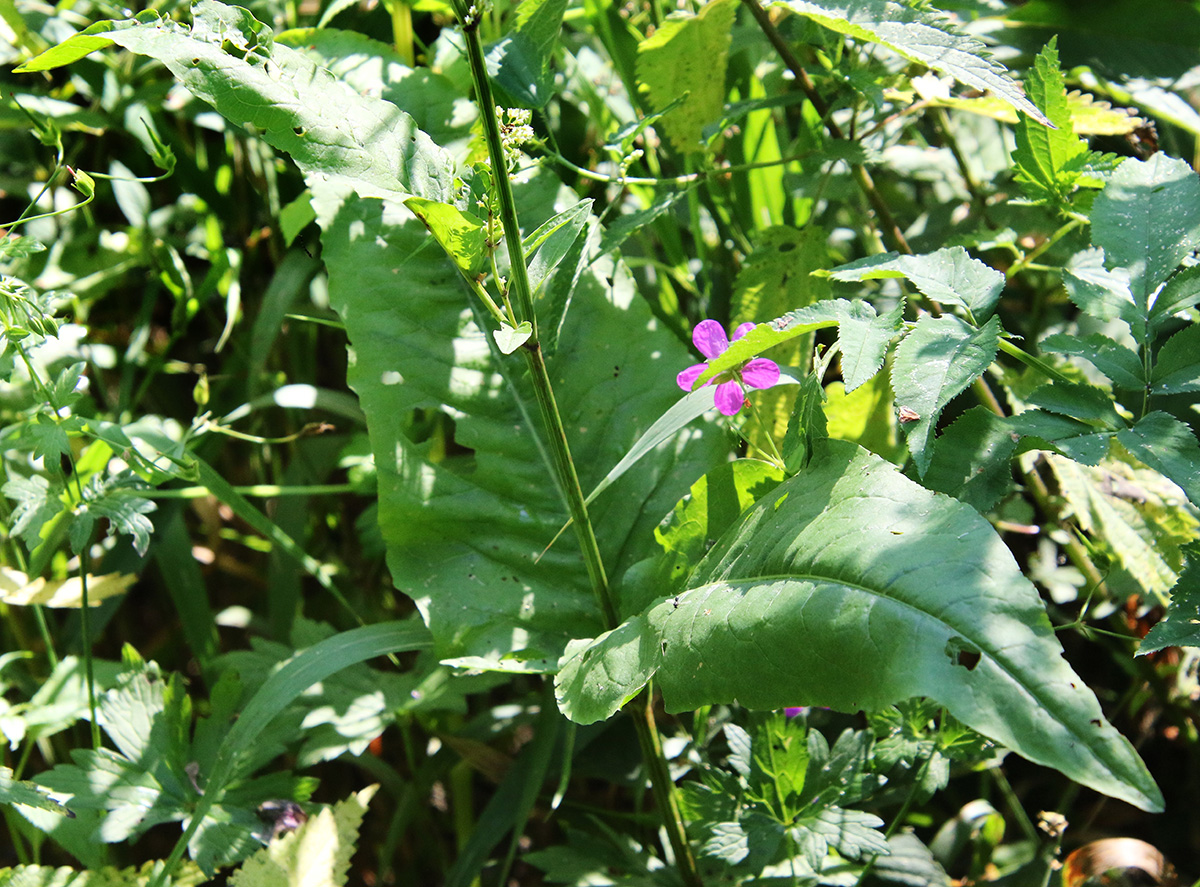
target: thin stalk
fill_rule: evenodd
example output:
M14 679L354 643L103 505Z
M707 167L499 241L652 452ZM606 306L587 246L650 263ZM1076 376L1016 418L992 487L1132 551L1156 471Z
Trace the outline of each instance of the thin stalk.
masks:
M844 140L847 136L832 118L830 106L818 92L803 65L771 21L769 14L757 0L742 0L766 37L795 76L796 81L822 119L829 134L835 139ZM850 165L852 177L867 198L875 212L880 230L892 248L910 256L912 252L887 203L876 187L870 174L862 164L855 163Z
M394 48L408 67L413 67L415 60L413 38L412 12L408 0L393 0L391 7L391 19L393 35Z
M493 97L478 31L478 13L465 10L465 0L455 0L455 8L461 23L490 158L503 227L510 258L510 290L514 295L523 321L529 321L533 332L521 349L526 360L562 492L576 532L598 608L608 629L618 626L619 621L584 496L573 461L565 429L542 352L517 215ZM629 706L657 805L671 844L681 879L687 887L702 887L702 882L685 832L682 816L651 708L649 691L645 691Z

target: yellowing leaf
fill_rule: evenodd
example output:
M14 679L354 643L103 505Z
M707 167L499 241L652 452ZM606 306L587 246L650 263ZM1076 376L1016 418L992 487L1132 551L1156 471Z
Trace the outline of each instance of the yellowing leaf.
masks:
M11 605L23 606L36 604L56 608L82 608L83 585L79 576L63 580L46 580L40 577L31 581L25 573L6 567L0 567L0 602ZM101 576L87 576L89 605L97 606L104 600L124 593L138 578L133 575L115 573Z
M682 152L699 151L703 126L719 118L724 106L726 67L736 4L733 0L713 0L697 15L674 13L638 47L637 77L641 88L648 92L654 109L662 109L676 102L680 103L662 115L659 125L675 148Z

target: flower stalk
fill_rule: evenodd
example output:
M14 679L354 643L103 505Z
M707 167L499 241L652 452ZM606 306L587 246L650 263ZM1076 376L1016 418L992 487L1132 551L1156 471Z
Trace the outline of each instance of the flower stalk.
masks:
M539 340L538 327L501 132L478 30L481 12L475 5L467 7L468 0L454 0L455 10L460 21L491 164L503 231L510 258L509 287L520 321L530 323L532 333L519 350L525 357L544 426L547 432L559 486L568 508L598 606L607 629L613 629L620 623L582 489ZM644 763L681 879L687 887L702 887L702 881L685 830L674 786L653 715L649 693L645 691L628 704L643 754Z

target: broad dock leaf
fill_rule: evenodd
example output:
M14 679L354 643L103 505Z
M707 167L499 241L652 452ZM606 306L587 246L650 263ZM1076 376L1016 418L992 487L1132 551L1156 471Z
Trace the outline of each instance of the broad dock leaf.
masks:
M1068 665L1037 593L990 524L968 506L920 487L879 458L847 442L829 441L804 471L763 497L714 547L691 575L686 592L660 601L607 636L572 647L556 680L563 712L581 723L603 718L652 675L670 712L735 701L750 708L775 709L796 705L825 705L842 711L875 710L911 696L927 696L946 706L957 719L1035 762L1056 768L1076 781L1148 810L1162 810L1162 795L1130 744L1106 720L1094 695Z
M601 622L573 536L566 536L542 555L567 517L545 451L534 397L520 355L501 356L453 265L418 220L400 205L319 192L315 195L333 304L345 323L352 352L349 380L365 411L379 475L380 521L395 586L417 600L442 657L471 656L493 663L525 661L527 670L551 670L568 639L597 633ZM547 361L583 485L592 489L679 397L674 375L694 360L678 340L656 322L622 264L593 254L571 299L557 350ZM590 510L609 573L615 579L653 547L652 529L725 446L725 435L710 425L681 434L648 454L592 503ZM441 458L404 434L413 410L439 410L454 419L454 444L470 451L469 457ZM549 176L518 187L518 204L532 231L560 207L574 203Z

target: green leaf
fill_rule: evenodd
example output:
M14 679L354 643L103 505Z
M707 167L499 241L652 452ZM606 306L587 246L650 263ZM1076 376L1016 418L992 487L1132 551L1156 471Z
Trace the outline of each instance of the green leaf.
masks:
M22 538L28 550L32 552L41 542L41 532L45 524L65 509L61 498L63 491L61 486L52 483L43 475L34 475L28 478L14 477L4 484L2 491L7 498L15 500L9 533Z
M1157 354L1151 380L1151 390L1157 394L1173 394L1200 391L1200 325L1193 324L1176 333L1162 345Z
M450 257L463 274L469 278L476 278L484 271L488 260L483 221L471 213L460 210L451 204L438 202L419 197L411 197L403 203L426 225L434 239Z
M1193 542L1183 546L1187 562L1171 592L1171 602L1161 621L1154 625L1141 643L1135 655L1141 656L1156 652L1171 646L1200 647L1200 543Z
M1180 497L1177 487L1152 470L1134 467L1114 457L1104 459L1094 466L1083 465L1052 454L1046 458L1054 472L1063 498L1069 505L1080 528L1089 535L1094 546L1129 575L1134 588L1146 595L1164 595L1175 583L1180 559L1179 545L1192 536L1197 527L1196 520L1179 508Z
M882 316L889 319L876 322L875 308L863 300L821 300L812 305L792 311L767 323L760 323L734 342L717 358L708 362L708 369L698 377L693 387L694 391L719 374L734 368L772 347L817 330L845 323L852 327L849 345L853 366L867 367L877 358L881 362L888 343L899 327L887 329L888 322L899 324L899 314L894 311Z
M360 826L368 804L379 787L375 784L330 807L325 807L310 817L296 830L283 835L245 861L229 878L230 887L262 887L273 884L311 883L334 887L342 887L347 881L351 858L357 846Z
M270 145L288 153L306 175L347 182L363 195L400 197L414 195L445 201L452 186L454 159L419 130L410 116L389 102L359 93L296 50L274 42L271 29L255 20L247 10L210 0L194 4L192 29L145 13L137 20L104 23L104 38L76 36L27 64L26 71L45 70L68 63L110 42L162 62L190 92L212 105L236 125L252 125Z
M380 202L319 195L315 198L330 278L330 300L345 321L353 356L348 376L366 415L379 474L380 522L395 586L415 598L444 658L469 656L543 671L571 637L597 633L600 619L584 568L570 536L542 555L567 517L544 446L534 394L517 361L500 355L481 317L471 318L467 294L441 251L429 249L425 226ZM679 399L675 375L692 361L681 342L654 319L626 269L590 246L556 353L546 359L584 489L595 487ZM654 446L589 508L610 575L616 577L651 553L653 527L726 447L724 432L707 425L682 445ZM454 442L472 456L442 459L408 436L413 409L439 410L454 418ZM540 220L553 216L555 200L571 197L550 177L536 176L517 190L521 218ZM398 267L411 296L379 297L394 290Z
M916 419L901 422L918 474L923 475L931 463L933 451L932 440L938 419L944 407L985 371L995 358L999 337L999 321L995 316L979 330L952 316L936 318L924 315L896 349L891 378L897 406L916 414Z
M37 808L68 816L73 816L70 810L50 796L43 787L31 782L14 779L12 769L0 766L0 804L21 805Z
M1137 335L1141 327L1143 315L1134 301L1129 270L1119 267L1110 269L1106 266L1104 250L1092 248L1082 251L1071 258L1063 270L1063 282L1071 301L1088 314L1105 321L1120 318L1126 321Z
M148 549L153 525L146 516L157 508L156 504L138 494L147 486L130 471L118 475L106 478L98 474L94 475L84 491L83 501L76 507L69 533L69 539L73 550L78 554L89 541L96 521L102 518L107 520L107 536L127 535L138 555L144 555Z
M953 422L939 437L928 469L922 478L922 484L929 489L951 495L981 512L986 512L1013 488L1011 459L1017 448L1010 425L986 407L972 407Z
M1025 95L1020 85L1008 77L1004 67L992 59L984 45L974 38L960 34L942 12L915 8L887 0L776 0L775 4L810 19L827 28L856 40L881 44L904 58L950 76L962 84L975 89L989 91L1039 122L1049 124L1049 120Z
M702 7L699 14L676 12L667 17L650 37L641 42L638 48L637 75L640 88L648 92L652 109L660 110L681 99L679 105L663 115L658 124L675 149L684 154L700 151L703 128L720 117L724 108L726 71L732 27L737 6L735 0L713 0Z
M552 64L554 53L558 47L563 15L568 5L567 0L528 0L517 7L515 29L487 50L486 59L488 73L500 88L524 107L542 109L553 95L554 74Z
M1175 314L1200 303L1200 266L1194 265L1180 271L1169 280L1154 300L1151 310L1151 320L1160 323Z
M1014 132L1016 147L1012 155L1017 180L1028 197L1036 202L1062 208L1081 177L1081 167L1088 154L1087 143L1074 133L1064 80L1059 65L1056 38L1052 38L1035 59L1026 81L1026 89L1031 100L1045 112L1046 117L1056 129L1023 116L1018 121Z
M835 280L850 281L903 277L908 279L928 298L945 305L958 305L966 308L973 319L981 321L990 316L1006 284L1006 275L971 257L963 247L950 247L922 255L903 255L893 252L865 258L837 267L830 273Z
M522 321L516 328L505 324L498 330L492 332L497 346L502 354L508 355L513 353L525 343L532 336L532 324L528 321Z
M1200 446L1188 426L1168 414L1156 411L1145 416L1133 427L1117 433L1118 440L1133 456L1180 486L1193 504L1200 507Z
M1120 165L1093 204L1091 216L1094 244L1102 249L1107 263L1128 271L1130 291L1142 319L1148 314L1150 295L1200 243L1200 179L1187 163L1159 152L1146 161L1130 157Z
M831 441L807 469L760 500L716 545L692 575L686 593L660 602L592 645L582 644L569 651L556 682L565 712L575 720L584 710L595 719L637 690L633 683L654 674L669 712L737 700L744 706L769 710L799 704L825 705L844 711L873 710L916 695L931 696L965 724L1034 761L1057 768L1076 781L1148 810L1161 810L1162 796L1130 744L1104 718L1096 698L1067 664L1038 595L991 526L969 507L916 485L879 458L845 442ZM952 652L966 645L980 652L969 665Z
M1144 367L1136 352L1100 333L1092 333L1084 337L1060 333L1046 337L1038 345L1044 351L1083 358L1091 363L1114 383L1117 387L1134 390L1142 390L1146 384Z

